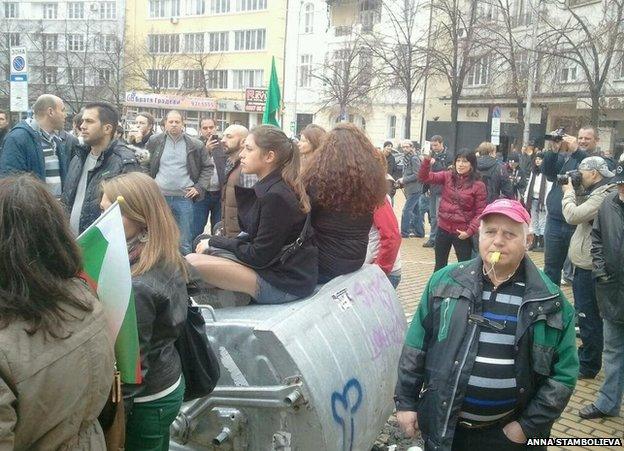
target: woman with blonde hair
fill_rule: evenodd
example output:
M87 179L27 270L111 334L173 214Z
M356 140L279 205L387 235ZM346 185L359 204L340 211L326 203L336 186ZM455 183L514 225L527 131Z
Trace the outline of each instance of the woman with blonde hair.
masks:
M317 275L317 250L307 238L311 231L308 218L310 204L307 193L298 178L299 162L297 145L276 127L267 125L261 125L254 128L247 137L241 155L242 173L258 175L259 180L251 190L237 187L236 196L238 215L242 233L234 239L216 235L201 241L196 248L196 254L190 254L185 257L202 275L206 282L218 288L245 293L253 297L256 302L262 304L272 304L289 302L311 294L315 288ZM293 252L283 253L286 247L292 248Z
M186 285L188 278L186 263L179 250L179 232L174 218L155 181L146 174L133 172L104 181L102 187L101 209L105 210L120 196L119 200L130 261L139 335L142 377L142 384L123 386L124 399L128 405L126 431L126 448L134 450L167 450L169 443L169 427L176 417L183 400L185 385L182 375L180 357L174 344L183 329L187 314L188 296Z
M326 130L321 126L314 124L309 124L302 130L298 146L300 154L301 170L303 170L307 164L307 163L313 154L321 145L323 140L327 134Z

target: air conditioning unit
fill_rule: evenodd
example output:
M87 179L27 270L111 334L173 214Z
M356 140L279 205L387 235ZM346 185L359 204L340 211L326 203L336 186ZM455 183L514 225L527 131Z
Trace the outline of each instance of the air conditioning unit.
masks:
M177 17L171 17L170 22L173 24L178 24L179 22L179 18Z
M96 3L91 3L90 8L90 10L94 12L97 11L98 11L99 7L100 6Z

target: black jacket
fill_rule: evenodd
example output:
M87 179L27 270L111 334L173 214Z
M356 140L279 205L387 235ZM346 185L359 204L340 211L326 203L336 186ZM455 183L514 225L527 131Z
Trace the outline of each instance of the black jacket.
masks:
M114 139L109 146L99 157L95 167L88 175L85 197L80 217L79 232L83 231L100 216L100 186L102 181L127 172L140 171L140 167L133 152L124 144ZM74 146L74 154L70 162L61 198L62 203L66 206L67 210L71 213L84 164L90 151L89 147Z
M261 268L278 255L283 247L294 242L299 236L305 223L306 215L301 212L297 198L294 192L283 180L279 171L274 171L258 182L251 188L236 187L236 198L238 205L238 217L241 229L249 235L245 239L214 236L210 238L210 246L231 251L240 261ZM318 252L311 240L306 240L303 246L284 263L278 261L268 268L255 270L259 276L275 287L287 293L302 297L310 295L314 290L317 279L317 266Z
M482 180L486 186L487 194L486 201L488 205L498 198L514 198L512 186L505 165L490 155L479 156L477 162L477 168Z
M207 152L201 141L184 134L183 138L186 144L188 174L199 194L198 200L202 200L208 187L214 167ZM152 178L155 178L158 173L160 166L160 160L164 150L167 133L163 133L151 137L145 147L150 152L149 173Z
M593 275L596 280L596 295L601 317L620 323L624 322L624 203L619 198L619 192L611 194L604 200L594 221L591 234L592 244L591 250L593 269Z
M547 215L549 219L553 219L564 223L566 222L562 212L562 204L563 192L561 186L556 183L557 174L564 174L569 171L577 169L580 162L588 155L583 151L578 149L572 153L566 161L564 154L550 151L545 151L542 166L542 171L548 181L553 182L552 187L548 195L546 204L547 208Z
M157 393L173 385L181 375L180 357L174 345L184 326L187 314L188 296L186 282L179 269L160 264L143 274L132 278L132 283L138 328L141 368L143 383L139 385L124 384L124 397L143 397Z
M223 149L222 144L213 149L211 155L213 159L214 165L217 172L219 183L222 188L226 184L227 178L225 174L225 167L227 159L228 158Z

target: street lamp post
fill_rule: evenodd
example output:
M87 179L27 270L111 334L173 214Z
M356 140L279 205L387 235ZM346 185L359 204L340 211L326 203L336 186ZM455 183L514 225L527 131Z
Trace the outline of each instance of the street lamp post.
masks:
M537 35L538 31L541 6L541 0L536 0L537 4L533 11L534 16L531 40L530 52L528 56L529 70L527 86L527 99L525 111L525 117L523 135L523 146L527 146L530 138L530 127L532 103L533 92L535 83L537 68L535 54L537 43ZM534 5L532 1L530 5Z
M295 126L293 131L292 129L292 135L295 136L297 129L297 117L298 97L298 93L299 61L300 32L301 20L301 14L303 9L304 1L300 0L299 5L297 27L296 25L297 40L296 38L295 61L295 77L294 96L293 119Z

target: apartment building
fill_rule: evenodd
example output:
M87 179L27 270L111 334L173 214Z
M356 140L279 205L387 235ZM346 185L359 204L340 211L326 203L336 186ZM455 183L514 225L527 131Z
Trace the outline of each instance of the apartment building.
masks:
M286 48L286 63L287 69L285 83L285 115L284 128L296 134L309 123L314 123L330 128L343 119L363 127L375 145L381 146L386 139L397 142L405 136L406 98L404 92L395 86L389 86L379 66L384 64L373 55L364 37L389 27L388 8L391 3L374 0L299 0L288 10L288 42ZM420 141L420 108L422 97L421 91L417 89L413 100L410 138ZM416 25L426 23L428 15L424 10ZM348 98L344 103L341 108L341 97Z
M15 47L26 48L29 67L29 99L32 103L41 93L53 93L64 99L71 112L76 112L87 102L95 100L106 100L119 104L123 93L123 54L122 49L125 0L94 1L90 0L35 0L0 1L0 101L7 107L9 94L8 77L10 48Z
M130 117L138 111L148 110L161 119L167 110L175 108L182 111L188 126L196 128L201 118L213 117L222 131L227 124L239 123L251 127L261 122L265 89L270 78L271 58L275 56L279 79L283 81L287 0L136 0L128 3L126 22L126 40L125 53L130 63L126 69L127 79L125 104Z

